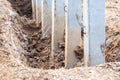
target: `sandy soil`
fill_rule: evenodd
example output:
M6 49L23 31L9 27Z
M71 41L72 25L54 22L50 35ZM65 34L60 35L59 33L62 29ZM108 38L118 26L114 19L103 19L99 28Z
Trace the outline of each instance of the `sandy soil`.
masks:
M98 66L94 67L78 67L71 69L65 69L60 67L64 67L64 53L63 55L64 47L64 43L60 43L60 50L58 51L59 55L55 55L55 62L51 61L50 56L50 45L51 41L50 40L50 36L46 38L42 38L41 35L41 30L36 28L34 28L35 24L34 21L28 19L24 17L20 17L25 15L30 14L30 15L26 17L32 18L31 17L31 11L30 7L28 7L29 9L28 13L23 11L25 10L20 6L25 5L25 4L20 3L24 1L26 3L28 0L15 1L15 0L0 0L0 14L1 12L0 19L0 76L1 80L120 80L120 63L117 61L120 61L120 48L120 41L119 36L120 24L119 20L120 16L119 12L120 10L120 1L118 0L106 0L106 20L107 24L106 31L107 35L106 36L106 61L109 62L115 62L116 60L116 63L110 63L102 64ZM9 4L12 3L14 2L17 3L13 5ZM78 48L79 51L82 52L82 50ZM18 7L18 2L21 4ZM59 69L53 69L55 68L61 68ZM50 69L48 70L43 70L45 69ZM18 11L17 13L14 11Z
M110 62L113 61L111 62L120 61L120 38L119 40L120 35L119 30L120 32L120 8L119 4L120 6L120 1L118 0L110 0L112 1L107 0L106 3L106 26L107 24L106 29L106 33L107 31L106 38L106 61Z

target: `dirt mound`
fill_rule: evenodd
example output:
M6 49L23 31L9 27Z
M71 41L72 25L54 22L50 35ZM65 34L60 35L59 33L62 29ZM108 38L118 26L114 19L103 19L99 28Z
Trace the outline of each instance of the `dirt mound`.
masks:
M120 6L120 1L118 0L110 0L112 1L107 0L106 3L106 24L107 22L106 27L106 51L105 49L106 55L106 61L109 62L115 62L115 61L119 62L120 60L120 37L119 39L120 35L120 8L119 4Z
M18 80L16 79L21 80L90 80L88 79L95 80L120 80L120 63L110 63L108 64L103 64L99 66L95 67L90 67L88 68L82 67L71 69L63 69L63 68L55 70L48 70L36 69L25 67L20 66L8 65L10 66L2 65L0 63L0 72L1 72L0 74L1 80Z

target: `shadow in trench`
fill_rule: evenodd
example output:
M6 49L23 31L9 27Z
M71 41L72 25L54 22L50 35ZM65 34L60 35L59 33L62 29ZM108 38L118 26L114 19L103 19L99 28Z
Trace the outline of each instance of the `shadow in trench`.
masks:
M31 19L32 17L32 7L31 0L8 0L11 4L11 5L16 12L21 16L26 16L26 17Z

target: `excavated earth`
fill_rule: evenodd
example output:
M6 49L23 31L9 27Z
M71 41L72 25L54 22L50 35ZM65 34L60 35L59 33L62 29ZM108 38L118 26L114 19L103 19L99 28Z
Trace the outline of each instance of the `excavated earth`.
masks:
M94 67L80 67L83 56L83 51L84 50L79 47L75 50L76 56L77 56L79 61L76 65L76 68L70 69L64 69L64 42L60 43L59 46L60 49L56 52L57 54L58 55L54 55L54 60L51 59L50 49L51 39L50 41L51 36L43 37L42 38L41 32L41 28L36 27L36 23L32 20L32 15L31 0L0 0L0 52L0 80L120 80L120 37L120 7L120 1L118 0L106 0L106 45L105 50L106 54L106 64L102 64Z

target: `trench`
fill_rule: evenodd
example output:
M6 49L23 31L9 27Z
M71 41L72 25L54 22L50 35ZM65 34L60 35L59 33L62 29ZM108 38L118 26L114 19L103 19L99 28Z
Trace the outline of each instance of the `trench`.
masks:
M21 30L26 37L27 38L19 37L18 35L18 37L20 40L22 48L25 50L25 53L23 53L24 57L22 58L26 58L27 61L23 62L29 67L35 68L52 69L56 69L61 68L65 66L64 59L65 59L64 56L64 42L59 44L60 47L58 51L57 50L55 56L54 54L54 59L51 59L51 36L48 36L43 38L42 36L41 27L37 28L39 27L36 28L36 25L34 21L32 21L32 13L31 0L8 0L11 4L12 8L18 13L21 18L25 18L22 20L21 19L21 24L23 24Z
M58 44L59 48L59 50L57 50L55 56L54 54L54 59L55 60L51 59L51 36L50 36L43 38L42 37L41 27L37 28L35 23L32 19L32 9L31 0L6 0L10 2L13 9L19 14L20 18L23 18L23 20L21 20L22 27L21 30L26 37L27 38L20 37L18 36L20 40L22 48L24 49L26 53L23 53L24 57L22 58L26 58L27 61L23 62L28 66L34 68L52 69L56 69L61 68L65 66L64 59L65 61L64 53L65 45L64 47L64 42ZM106 40L106 47L105 52L106 62L111 62L120 61L120 50L118 46L119 46L119 42L120 40L118 39L119 35L118 31L109 32L112 31L108 28L109 26L106 27L106 35L107 33ZM75 65L81 66L81 64L83 61L83 49L82 49L79 47L77 47L75 51L76 55L78 59L78 63ZM107 22L107 26L108 25L109 22ZM114 37L115 39L115 40L113 39ZM110 40L112 41L109 41ZM22 45L23 44L25 45Z

